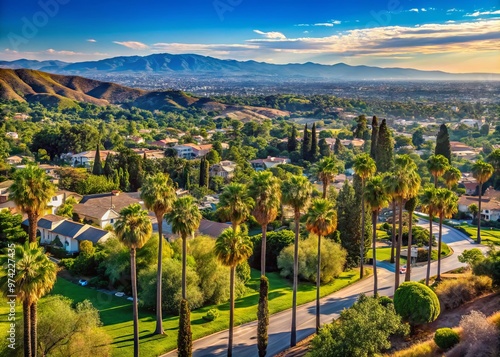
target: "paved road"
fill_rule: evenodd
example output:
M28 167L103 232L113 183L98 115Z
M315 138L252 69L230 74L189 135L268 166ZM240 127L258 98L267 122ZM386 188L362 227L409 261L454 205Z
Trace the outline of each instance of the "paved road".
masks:
M328 323L337 318L340 312L354 303L360 293L373 294L373 278L371 277L354 284L326 297L321 300L321 323ZM289 347L290 341L291 310L287 310L271 316L268 334L269 338L267 356L273 356ZM487 247L474 244L472 240L464 234L454 229L447 227L443 227L443 241L453 249L454 254L441 260L441 269L443 273L463 266L456 257L466 249L479 248L486 252ZM257 321L235 327L233 354L239 357L253 357L257 355L256 335ZM193 353L194 357L211 356L226 356L228 332L223 331L195 341L193 345ZM298 341L302 340L315 332L315 301L297 307L297 337ZM383 268L387 265L381 264L378 273L379 294L388 296L392 296L394 292L394 267L387 266L391 271ZM412 268L412 280L418 281L426 277L426 265ZM431 265L431 276L436 274L438 264L434 261ZM427 228L429 223L422 219L418 224ZM162 357L172 357L177 355L175 350ZM432 231L437 234L437 223ZM404 275L401 275L401 281L404 281Z

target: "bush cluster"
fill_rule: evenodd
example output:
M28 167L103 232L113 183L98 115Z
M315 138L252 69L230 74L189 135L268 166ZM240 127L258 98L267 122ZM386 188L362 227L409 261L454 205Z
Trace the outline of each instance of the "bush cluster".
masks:
M457 279L448 279L441 281L435 289L435 291L441 303L442 308L446 310L455 308L467 302L492 290L492 279L486 276L479 276L472 275Z
M211 309L209 309L206 315L203 316L203 319L206 321L210 322L216 320L220 315L219 311L217 309L213 308Z
M434 321L440 315L440 305L437 295L427 286L417 282L404 282L399 286L394 295L394 305L396 312L412 325L416 325Z
M447 350L458 344L460 341L460 337L458 333L450 328L441 328L436 331L434 337L434 341L438 347L442 350Z

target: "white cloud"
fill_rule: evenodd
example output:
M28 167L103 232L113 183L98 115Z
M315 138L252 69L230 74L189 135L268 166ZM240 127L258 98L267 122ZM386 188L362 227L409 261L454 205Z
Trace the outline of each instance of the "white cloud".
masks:
M265 32L258 30L253 30L253 32L263 36L268 39L286 39L286 37L283 33L277 32Z
M300 23L302 24L297 24L294 26L305 27L313 26L318 27L334 27L334 25L338 25L342 23L342 21L338 20L329 20L331 21L316 23L312 24Z
M88 39L85 41L93 43L98 42L94 39Z
M197 44L175 43L156 43L152 45L152 52L166 52L174 54L197 53L213 56L225 56L236 53L244 53L248 51L255 51L259 49L258 46L250 44Z
M331 22L336 25L343 23L339 20L332 20Z
M419 12L419 9L415 8L413 8L408 11L412 12Z
M332 27L335 25L332 23L316 23L312 26L321 27Z
M143 43L135 41L126 41L122 42L118 41L113 41L113 43L124 46L131 49L138 50L145 50L149 48L149 46Z
M310 32L306 30L307 31L303 31L304 34L309 34Z
M476 11L472 13L464 15L464 16L469 17L476 17L486 15L500 15L500 10L495 10L497 11L487 11L479 12L481 11Z
M53 59L75 61L80 60L84 60L95 59L96 57L103 58L109 56L109 54L105 53L98 52L86 53L67 50L57 50L50 48L46 50L38 51L21 51L11 50L7 47L2 53L3 59L8 60L13 60L21 58L33 59L40 60L44 60Z
M447 24L455 23L457 21L451 20L446 21Z
M428 11L424 8L419 9L423 12L424 12Z

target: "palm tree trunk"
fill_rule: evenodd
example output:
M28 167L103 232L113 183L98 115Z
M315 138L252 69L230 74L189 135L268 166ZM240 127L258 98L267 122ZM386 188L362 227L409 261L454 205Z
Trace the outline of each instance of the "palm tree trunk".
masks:
M328 186L329 184L328 180L324 180L326 181L323 181L323 199L326 199L328 190Z
M433 235L432 231L433 225L433 215L430 215L429 213L429 227L430 235L429 239L428 256L427 268L426 277L426 285L429 285L430 275L430 269L431 261L432 249Z
M24 334L24 356L27 357L31 357L31 307L27 300L23 301L23 312Z
M157 215L158 226L159 236L158 257L157 268L157 285L156 308L156 325L155 334L164 334L164 330L162 324L162 254L163 240L162 231L163 215Z
M133 314L134 336L134 357L139 357L139 343L138 320L138 311L137 290L137 286L136 263L136 252L135 248L131 248L130 252L131 266L131 280L132 284L133 304Z
M32 357L36 357L37 355L37 303L33 302L30 307L30 313L31 335L31 355Z
M434 187L437 188L438 180L438 176L436 175L434 175Z
M402 199L399 203L399 210L398 217L399 221L398 228L398 235L396 243L396 261L395 282L395 290L399 287L400 277L400 259L401 255L402 237L402 224L403 226L402 217L403 206L403 202Z
M266 240L267 232L267 224L263 224L265 225L262 225L262 231L261 250L261 276L265 276L266 270L266 250L267 238Z
M299 234L299 228L300 212L295 211L295 231L294 254L294 258L293 281L292 309L291 339L290 347L294 347L296 344L296 320L297 298L298 276L298 256Z
M229 330L229 334L227 357L232 357L233 338L234 318L234 300L235 278L235 267L231 265L230 272L230 307Z
M187 255L187 237L184 237L184 234L182 237L182 251L183 249L182 256L182 298L187 300L186 293L186 271L187 259L186 261Z
M407 266L405 277L405 281L410 281L411 279L411 265L412 259L411 255L412 237L413 214L413 210L412 212L408 212L409 214L409 224L408 241L408 245L407 262L406 266Z
M393 219L392 226L391 249L391 253L390 262L393 263L395 262L395 237L396 231L395 233L396 227L396 202L393 198L392 203Z
M28 217L29 225L29 242L32 243L36 243L37 241L37 227L38 215L34 214L30 214Z
M444 215L440 214L439 221L439 226L438 245L438 253L437 276L436 281L440 281L441 279L440 273L441 269L441 250L442 234L443 216Z
M479 195L478 210L477 235L477 244L481 244L481 216L482 208L481 210L482 196L482 183L480 183L479 186Z
M362 199L362 225L361 229L360 250L360 278L361 280L364 276L364 255L365 235L365 219L366 221L365 212L365 208L366 204ZM362 179L362 192L364 192L364 185L365 187L364 179Z
M318 258L316 284L316 333L319 333L320 325L320 288L321 266L321 235L318 235L318 246L317 250Z
M376 245L377 239L376 230L377 218L378 212L373 210L372 215L372 223L373 227L372 238L372 246L373 254L372 252L373 259L373 263L374 285L374 296L376 296L378 292L378 280L377 273L376 252Z

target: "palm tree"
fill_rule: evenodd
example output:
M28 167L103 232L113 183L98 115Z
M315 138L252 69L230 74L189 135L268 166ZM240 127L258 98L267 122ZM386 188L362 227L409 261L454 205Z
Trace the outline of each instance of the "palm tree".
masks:
M326 199L328 191L328 187L331 182L335 177L337 173L337 168L335 160L333 157L325 157L313 166L313 171L317 178L322 182L323 188L323 198Z
M174 202L172 211L167 214L167 221L171 224L173 233L181 235L182 239L182 298L187 300L186 289L186 268L187 246L187 240L188 236L193 234L199 227L202 216L194 199L192 196L184 196L179 198Z
M479 209L477 205L473 203L474 204L469 205L468 207L468 211L473 215L473 219L476 219L477 215L479 211Z
M445 181L446 185L447 188L451 190L454 185L458 183L461 177L461 173L459 169L455 167L451 166L450 165L448 169L443 175L443 177Z
M131 279L132 284L133 306L134 336L134 357L138 357L139 353L138 315L137 286L136 257L136 250L142 248L149 238L152 232L152 225L147 212L141 208L140 204L135 203L123 208L120 212L120 217L115 224L115 234L122 243L130 249Z
M223 217L231 222L233 230L237 231L240 224L246 220L250 214L254 203L253 199L248 194L248 189L244 184L236 183L231 183L225 187L219 198L218 210Z
M472 172L473 176L477 181L479 185L479 195L478 208L479 216L478 214L477 233L477 243L481 245L481 215L482 209L481 211L482 195L482 187L485 182L492 176L494 169L492 165L485 162L480 159L473 164L472 168Z
M437 190L436 196L437 202L436 209L439 219L438 251L438 259L437 276L436 281L440 281L441 279L440 273L441 269L441 252L442 234L443 218L449 218L458 211L457 205L458 199L455 193L448 189L441 188Z
M337 212L333 203L325 199L315 199L312 203L308 211L305 216L306 218L306 229L310 232L318 236L318 261L317 265L316 288L316 332L319 333L320 323L320 293L321 271L321 238L333 232L337 227Z
M386 190L386 186L383 181L383 177L379 175L371 178L367 181L363 194L365 203L369 206L372 214L372 227L373 225L372 234L373 265L374 281L374 294L377 295L378 285L376 255L376 244L377 240L376 227L380 210L388 205L390 197Z
M430 273L430 268L432 251L432 247L434 239L433 232L433 220L437 212L437 188L430 186L424 187L424 189L420 197L421 207L422 211L428 214L429 218L429 228L430 236L429 234L428 253L428 257L426 279L426 285L429 285Z
M437 155L433 155L428 158L427 165L429 171L434 178L434 185L437 189L438 178L444 174L448 168L449 164L448 159L444 156L439 154Z
M158 251L157 274L157 286L156 309L156 325L155 334L163 334L164 332L162 321L162 263L163 241L163 234L162 230L163 222L163 218L166 213L170 211L176 196L174 187L169 183L169 179L168 175L161 173L157 173L156 175L147 177L142 187L140 196L144 203L147 209L154 212L158 223L159 240Z
M408 219L408 224L409 228L408 233L408 242L407 247L408 245L407 260L407 267L405 277L405 281L411 281L411 256L412 238L413 216L415 210L418 205L418 196L416 195L407 200L405 204L405 209L408 213L409 218Z
M353 168L355 173L359 176L361 180L362 192L364 191L366 180L373 176L376 171L376 165L375 161L371 158L369 154L364 153L359 155L355 157ZM364 246L365 226L366 216L365 212L366 206L363 201L362 206L362 221L361 230L362 244L360 244L360 278L363 278L364 274Z
M294 254L293 290L292 299L292 314L291 337L291 345L292 347L296 345L296 316L297 298L298 276L298 249L301 211L305 209L309 204L312 192L312 185L304 176L292 175L289 180L283 182L282 189L283 203L292 207L294 211L295 229Z
M9 295L14 295L23 302L24 336L24 356L29 357L36 356L37 352L37 301L51 290L54 285L57 278L57 266L47 258L42 247L38 247L36 243L25 242L25 245L17 245L14 252L16 264L15 273L13 278L6 275L1 278L0 283L4 291L8 292ZM7 254L2 256L0 263L3 266L7 266L10 260L15 260ZM14 286L9 286L9 280L14 279Z
M281 191L280 182L278 178L268 171L262 171L253 176L249 188L250 195L253 199L255 203L252 213L256 220L261 226L262 230L261 257L261 275L265 277L266 265L266 239L267 227L269 223L275 220L280 209L281 201Z
M29 242L37 242L37 224L38 220L43 213L55 192L55 188L52 184L43 170L34 165L30 164L26 168L18 170L13 174L13 183L9 190L9 199L13 201L28 217L29 227Z
M224 265L230 267L230 311L229 332L229 336L227 356L232 357L233 336L234 318L234 298L235 276L235 270L236 266L246 260L252 253L252 243L247 235L242 233L241 230L234 231L231 227L222 232L216 241L215 246L215 253L219 261Z

